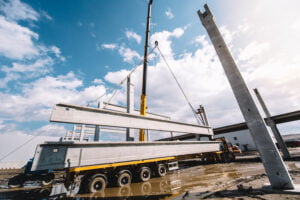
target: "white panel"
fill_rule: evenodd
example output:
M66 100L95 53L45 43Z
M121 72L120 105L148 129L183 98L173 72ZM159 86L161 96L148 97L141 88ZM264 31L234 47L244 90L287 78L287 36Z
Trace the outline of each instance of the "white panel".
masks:
M78 106L74 105L62 104L57 104L53 109L50 121L54 122L58 122L79 124L98 125L102 126L121 127L125 127L139 129L143 129L165 131L169 131L185 133L189 133L205 135L213 135L213 130L209 127L166 120L150 118L150 117L141 116L125 113L110 111L87 107Z

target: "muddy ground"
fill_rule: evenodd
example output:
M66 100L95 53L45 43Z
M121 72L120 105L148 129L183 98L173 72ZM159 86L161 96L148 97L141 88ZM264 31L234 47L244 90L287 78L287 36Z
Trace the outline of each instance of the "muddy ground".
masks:
M261 162L255 155L248 155L242 156L235 163L202 164L195 160L187 161L180 163L180 170L173 172L162 178L152 178L149 182L139 183L133 183L129 186L120 188L113 187L109 187L102 192L93 194L77 194L77 190L70 191L66 191L64 187L60 184L55 184L53 188L41 188L38 183L28 183L21 189L8 190L2 180L2 189L0 189L0 199L83 199L95 198L96 199L142 199L175 199L232 199L300 199L300 192L296 193L292 193L287 191L280 191L270 190L264 185L269 183ZM300 185L300 149L293 149L292 152L294 158L290 161L285 161L289 170L294 183Z

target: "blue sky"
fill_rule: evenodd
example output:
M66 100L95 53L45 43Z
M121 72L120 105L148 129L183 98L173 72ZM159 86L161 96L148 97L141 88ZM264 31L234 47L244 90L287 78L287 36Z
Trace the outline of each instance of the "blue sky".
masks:
M0 139L5 143L13 134L22 140L30 135L62 136L70 127L48 122L52 107L56 103L61 102L85 105L105 93L101 101L107 101L112 94L109 89L119 83L142 59L143 52L146 14L148 1L144 0L92 0L88 1L78 0L25 1L15 0L0 0ZM248 1L228 0L208 2L223 35L250 89L258 88L265 100L272 114L279 114L299 110L300 84L300 58L297 45L300 41L300 16L297 9L300 3L295 0L287 4L283 1ZM243 121L243 119L218 59L208 37L198 18L196 11L203 8L205 1L195 0L184 1L178 0L154 0L152 10L151 47L156 40L195 108L202 103L205 107L211 126L218 127ZM158 53L154 52L150 57L148 79L148 111L170 116L176 120L196 123L188 106ZM135 107L139 109L139 103L141 88L141 66L133 76L135 87ZM295 122L290 125L279 126L283 133L300 133L299 124ZM124 87L119 87L121 90L111 102L125 106L126 92ZM3 152L10 148L1 145Z

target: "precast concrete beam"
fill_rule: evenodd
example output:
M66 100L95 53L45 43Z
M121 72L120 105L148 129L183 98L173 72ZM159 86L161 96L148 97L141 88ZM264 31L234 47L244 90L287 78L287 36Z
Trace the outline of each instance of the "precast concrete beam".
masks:
M138 129L156 130L161 131L186 133L190 133L199 134L205 136L209 136L213 135L213 131L210 127L173 121L169 120L158 119L145 116L141 116L132 114L111 111L88 107L66 104L58 104L53 108L50 120L52 122L56 122L78 124L94 125L116 127L122 127Z

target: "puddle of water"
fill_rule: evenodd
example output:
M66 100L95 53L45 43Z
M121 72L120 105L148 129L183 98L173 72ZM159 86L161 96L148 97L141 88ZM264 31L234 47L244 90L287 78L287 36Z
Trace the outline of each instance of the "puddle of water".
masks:
M224 184L243 175L239 167L237 171L235 162L228 164L217 164L197 166L176 171L160 178L152 178L149 182L133 183L125 187L111 187L107 188L102 192L91 194L76 194L76 192L68 191L61 185L55 185L51 188L43 188L38 190L27 188L27 190L15 191L9 191L5 193L0 191L0 199L24 199L23 196L32 197L28 199L40 199L44 198L51 199L57 199L66 197L80 199L96 197L98 199L142 199L168 199L188 191L192 191L197 189L198 192L203 192L212 190L217 185Z

